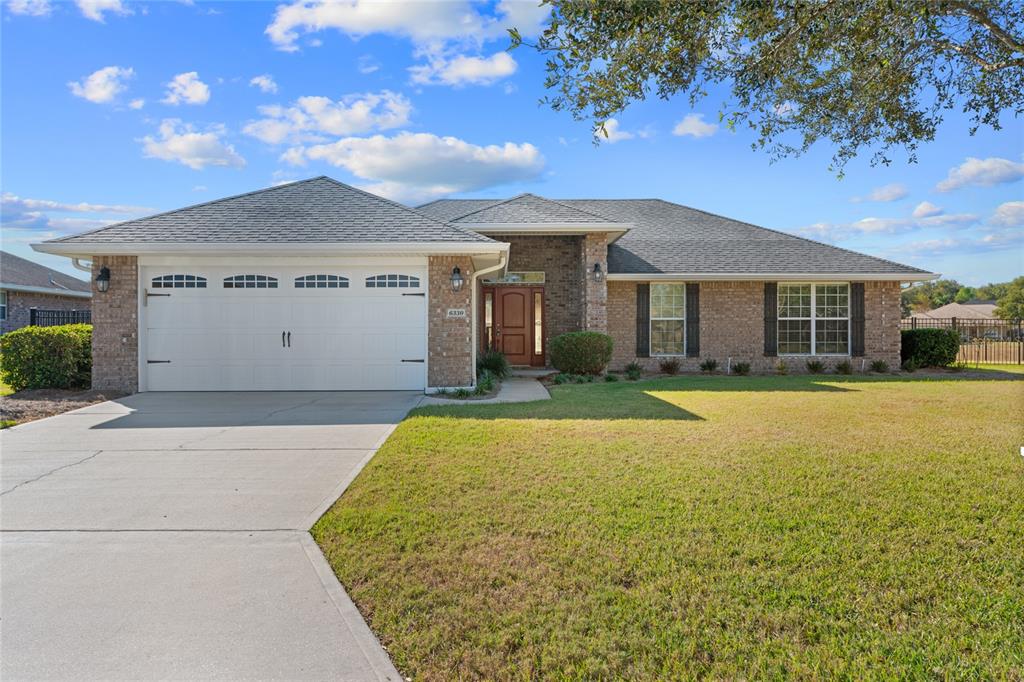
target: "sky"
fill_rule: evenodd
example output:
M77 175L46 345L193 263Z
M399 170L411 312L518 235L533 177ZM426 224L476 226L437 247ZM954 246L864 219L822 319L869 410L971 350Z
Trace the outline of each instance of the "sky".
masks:
M516 26L527 37L536 36L547 14L532 1L343 3L295 2L162 2L7 0L0 9L0 176L3 249L76 275L68 259L32 252L30 244L114 222L324 174L411 205L446 196L472 198L508 197L525 191L553 198L660 198L927 269L974 286L1024 275L1024 121L1005 115L1001 132L984 128L971 137L966 115L950 112L933 142L921 145L914 165L897 149L890 166L870 166L870 150L848 164L841 179L828 168L835 149L821 141L803 156L772 162L764 151L752 151L753 134L719 125L718 109L726 93L717 91L691 108L685 98L639 102L609 123L609 138L595 146L589 125L544 106L544 58L526 47L508 52L507 26Z

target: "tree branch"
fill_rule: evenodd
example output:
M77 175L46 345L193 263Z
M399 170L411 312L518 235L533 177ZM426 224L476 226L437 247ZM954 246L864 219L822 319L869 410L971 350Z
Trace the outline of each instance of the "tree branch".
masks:
M1024 42L1011 34L1000 26L989 16L985 10L967 3L955 1L951 4L983 26L995 37L1009 49L1013 52L1024 54Z

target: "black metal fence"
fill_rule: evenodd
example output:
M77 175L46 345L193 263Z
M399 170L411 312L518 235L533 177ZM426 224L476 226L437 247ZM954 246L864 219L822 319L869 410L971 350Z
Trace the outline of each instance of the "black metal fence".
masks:
M30 308L30 320L29 324L33 326L53 326L78 323L91 323L91 310L49 310L34 308Z
M1024 326L1021 321L1007 321L999 320L947 318L943 319L923 318L906 318L901 321L901 329L932 328L953 329L958 331L961 340L960 349L957 360L970 364L986 363L999 364L1024 364Z

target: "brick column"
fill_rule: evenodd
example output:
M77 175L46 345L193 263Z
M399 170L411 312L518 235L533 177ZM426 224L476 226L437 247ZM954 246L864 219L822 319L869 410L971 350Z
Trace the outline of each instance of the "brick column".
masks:
M607 309L607 236L603 233L588 233L580 240L580 260L583 277L583 318L580 323L583 330L606 333L608 328ZM594 279L594 266L597 262L601 267L602 277L600 281Z
M109 390L131 393L138 391L138 265L136 256L99 256L93 258L92 278L93 282L104 265L110 269L110 287L106 293L98 292L93 284L92 313L93 332L92 339L92 389Z
M472 362L472 327L473 321L471 276L474 268L469 256L431 256L429 262L428 359L428 387L452 387L473 385L475 378L475 369ZM465 282L460 292L453 292L451 286L451 272L457 265L460 269ZM447 318L448 309L465 309L466 318Z
M875 360L884 360L892 368L898 368L900 364L901 338L900 329L900 284L897 280L889 282L865 282L865 357L868 362Z

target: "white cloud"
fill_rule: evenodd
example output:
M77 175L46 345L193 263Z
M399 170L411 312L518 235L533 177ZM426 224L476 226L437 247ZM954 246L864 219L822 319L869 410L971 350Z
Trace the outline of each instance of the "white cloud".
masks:
M264 93L278 93L278 86L271 75L267 74L263 74L252 78L250 81L250 85L259 88Z
M143 108L145 104L145 100L141 98L137 98L130 101L128 105L131 109L135 110L139 110Z
M917 216L886 218L868 217L849 223L838 223L820 222L792 231L796 234L810 238L833 242L841 241L856 236L904 233L920 229L952 228L957 229L976 224L979 216L972 214L945 214L941 213L924 216Z
M855 197L850 200L855 203L868 201L873 202L889 202L898 200L906 197L910 193L904 184L898 183L892 183L873 189L867 196L861 197Z
M133 14L132 10L124 6L121 0L75 0L76 4L81 12L86 18L102 23L105 21L105 13L109 12L113 14L124 15Z
M200 80L196 71L177 74L167 85L167 95L160 101L172 105L187 104L198 105L205 104L210 98L209 86Z
M1002 204L996 208L993 214L987 221L988 224L999 227L1014 228L1024 227L1024 201L1010 201Z
M98 70L77 82L69 82L68 86L74 95L95 103L104 103L112 101L119 93L127 89L126 81L134 77L134 69L115 66L108 66Z
M31 16L48 16L52 11L52 6L49 0L10 0L7 2L8 10L13 14Z
M59 202L52 200L24 198L5 191L0 198L0 221L5 229L55 230L63 234L102 226L117 221L113 219L72 217L52 217L49 213L94 214L123 214L116 220L124 219L124 215L140 215L151 213L153 209L141 206L96 204L84 202L76 203Z
M936 189L941 192L948 192L966 186L992 186L997 184L1008 183L1024 177L1024 163L1017 163L1004 158L992 157L985 159L980 159L973 157L968 157L961 165L950 170L946 179L936 184Z
M345 169L359 177L372 182L366 189L397 200L416 201L458 192L472 191L498 185L535 179L543 170L545 161L539 150L530 143L479 146L454 137L440 137L432 134L403 132L391 137L380 135L364 138L344 138L332 143L311 146L304 149L292 148L281 159L290 162L306 159L325 162Z
M1012 248L1020 248L1024 243L1024 230L1014 229L999 233L965 238L944 238L915 241L902 244L892 249L893 255L906 254L914 256L941 256L953 253L960 255L987 253Z
M243 167L246 162L235 150L233 146L222 141L224 130L222 126L216 126L204 132L197 132L190 124L183 124L179 119L164 119L160 124L158 137L148 136L142 138L144 154L146 157L178 162L198 171L208 166Z
M487 58L483 57L460 55L450 58L435 56L429 59L429 64L417 65L409 68L412 82L417 84L458 86L471 85L490 85L515 73L517 69L517 62L506 52L498 52Z
M207 186L203 185L197 185L192 188L192 191L197 192L204 192L208 190Z
M380 69L380 65L373 56L368 54L366 55L362 55L358 58L357 65L358 71L363 74L368 74L376 72Z
M614 143L625 140L632 139L636 136L633 132L630 132L620 129L620 125L618 120L614 118L610 118L605 122L604 133L597 132L598 138L604 140L610 143Z
M479 6L467 0L453 0L446 2L359 2L355 0L330 1L326 0L297 0L288 4L280 4L265 32L277 49L295 52L300 35L334 29L355 38L375 33L381 33L410 39L419 44L450 41L481 43L486 40L506 38L508 27L517 27L525 37L537 35L550 12L550 8L528 0L503 0L496 5L496 16L481 13Z
M377 93L351 94L334 101L327 97L313 96L300 97L289 107L274 105L258 107L265 118L250 122L243 128L243 132L269 144L276 144L286 141L322 141L321 134L326 134L343 136L380 130L388 130L408 124L413 105L401 94L385 90Z
M917 205L913 211L912 216L914 218L925 218L940 215L945 211L943 209L927 201L923 201Z
M718 129L718 125L707 123L703 121L703 114L689 114L682 119L673 129L673 135L680 136L691 136L695 138L701 138L713 135Z

